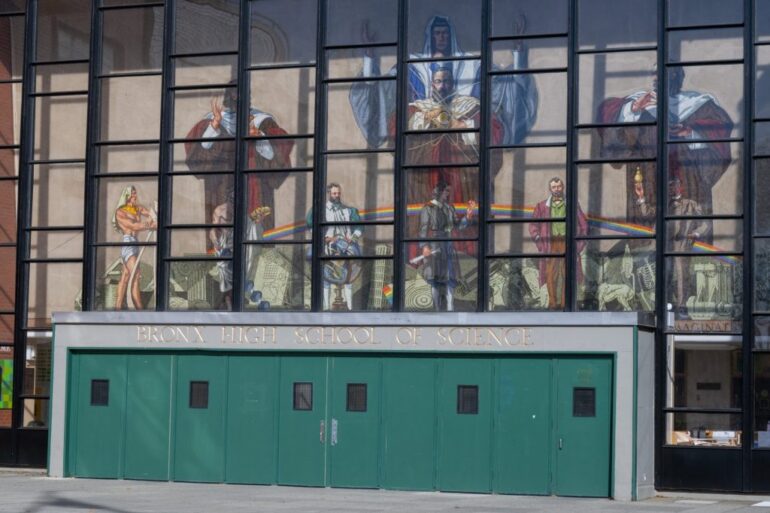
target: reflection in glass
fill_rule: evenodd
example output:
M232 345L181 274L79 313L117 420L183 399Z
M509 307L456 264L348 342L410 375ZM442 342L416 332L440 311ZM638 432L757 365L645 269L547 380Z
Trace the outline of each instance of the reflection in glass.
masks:
M10 428L12 424L13 386L13 367L14 349L12 345L0 345L0 428Z
M441 217L446 221L441 228L446 233L440 237L449 238L475 238L477 233L476 214L479 187L478 168L455 168L453 169L429 169L409 170L407 177L407 218L406 235L411 238L424 238L421 216L424 208L444 207L447 213ZM440 236L437 234L429 234L430 238ZM465 218L469 222L462 222Z
M87 95L75 95L63 97L35 97L35 113L34 158L38 160L61 159L84 159L86 150L87 104Z
M353 150L371 148L393 149L395 143L395 134L396 84L395 80L382 80L382 81L343 83L335 83L327 85L327 110L334 115L327 116L326 124L327 142L327 150ZM381 96L376 91L384 92ZM384 111L390 114L384 116Z
M251 65L287 63L306 64L315 62L317 33L317 6L315 0L257 0L251 2L250 38Z
M125 77L104 79L100 79L100 140L105 141L145 139L158 139L160 132L161 91L161 76L145 76L143 77ZM142 108L138 109L139 104Z
M15 267L13 264L16 260L16 247L0 247L0 262L4 262L0 271L0 310L12 311L15 304L15 295L16 273Z
M200 2L196 0L176 0L174 16L175 25L174 46L174 53L188 53L224 51L236 51L238 47L238 37L239 31L238 22L240 6L238 0L221 0L217 2Z
M567 74L555 73L496 75L491 77L494 109L489 119L490 145L508 145L526 143L564 142L566 138L567 86Z
M696 252L742 252L743 238L743 220L678 219L671 221L667 221L667 240L666 251L674 253ZM676 201L671 201L668 206L676 205Z
M329 79L351 78L357 77L365 73L367 77L395 76L396 68L397 46L346 49L334 50L327 50L326 54L327 64L326 74ZM371 66L366 71L362 69L362 57L364 67ZM373 66L374 62L378 62L378 66Z
M83 224L84 214L84 202L85 172L83 164L40 164L33 166L33 181L31 205L31 220L30 227L79 226Z
M655 45L657 38L657 2L653 0L581 0L578 4L578 25L579 45L580 49L598 49Z
M197 260L173 261L169 263L169 271L168 302L170 310L189 310L193 311L208 310L229 310L231 305L232 281L228 290L222 291L222 282L218 280L221 271L226 273L228 269L232 277L232 260L215 260Z
M15 318L13 314L8 314L4 315L0 315L0 344L6 343L9 344L13 344L14 336L15 322Z
M237 91L233 81L232 86L222 89L179 90L174 93L173 101L174 113L174 138L195 139L200 138L211 139L236 137Z
M512 222L510 223L498 223L490 224L488 230L488 252L492 254L521 254L536 255L538 252L535 240L539 227L539 223L519 222Z
M753 378L754 404L754 424L755 434L754 447L759 447L770 448L770 353L756 353L753 355L754 361L754 374Z
M12 148L4 148L0 150L0 178L3 178L13 176L18 176L19 150Z
M160 71L162 59L163 31L163 7L158 7L148 8L110 10L102 11L103 23L103 29L101 74L116 72L139 71Z
M756 39L763 42L770 40L770 4L766 1L759 1L754 2L755 10L755 15L754 15Z
M217 56L181 57L177 57L173 58L173 76L175 85L180 86L190 86L212 84L224 84L229 83L236 74L237 66L237 55L215 55Z
M74 231L56 230L52 231L36 230L29 233L29 258L34 259L48 259L73 258L77 259L82 258L83 252L83 234L82 230Z
M82 263L39 263L35 262L28 264L29 280L28 297L27 328L44 328L51 326L51 313L56 312L82 310Z
M45 399L23 399L22 424L25 428L48 428L49 400Z
M406 257L404 292L405 296L404 309L408 311L476 311L478 280L477 255L477 243L467 241L425 241L417 243L409 243L405 245Z
M491 0L491 36L498 36L536 35L549 34L562 34L567 32L567 25L569 6L569 2L565 0L521 0L514 2L507 0ZM512 22L521 16L527 22L523 24Z
M326 45L341 45L367 43L380 43L395 42L397 38L397 25L398 5L396 0L332 0L327 3Z
M90 48L91 6L93 2L89 0L42 0L37 2L36 60L43 61L58 61L76 59L88 59Z
M770 156L770 122L756 122L754 126L755 128L755 155Z
M250 241L281 242L310 239L313 233L306 226L307 216L312 204L312 190L313 174L304 172L293 173L251 173L246 177L247 196L244 240Z
M51 375L51 339L48 337L28 337L26 342L25 363L25 369L23 383L23 393L33 395L47 395L50 393Z
M187 175L174 177L172 184L172 209L171 218L172 224L206 224L211 223L212 215L215 208L230 201L234 190L233 185L233 177L229 175Z
M673 31L669 33L668 46L669 62L678 62L709 61L720 60L734 60L743 58L743 28L736 28L716 29L712 28L681 31Z
M742 422L741 414L719 414L678 412L666 414L666 444L671 445L700 447L704 448L725 447L741 447Z
M342 155L328 155L326 162L326 175L327 183L339 183L343 190L346 200L360 207L359 212L362 218L368 221L377 220L383 221L393 219L394 192L394 161L392 153L362 154L351 153Z
M0 180L0 205L4 205L4 211L2 216L0 216L0 243L12 243L16 241L17 229L17 212L18 184L18 180Z
M578 159L609 159L613 160L632 159L640 159L644 158L655 159L657 155L657 127L653 125L644 125L638 126L633 125L629 126L582 129L577 131L578 143ZM603 118L604 122L617 122L611 119ZM632 166L640 165L640 163L633 163Z
M545 68L567 68L567 39L562 37L533 39L528 41L520 39L510 39L491 42L492 62L495 69L535 70Z
M138 173L142 172L157 173L159 165L159 153L158 144L152 144L130 145L119 144L117 145L102 145L98 146L97 165L98 163L97 173Z
M157 193L157 178L151 178L113 179L98 179L98 200L96 240L100 242L132 242L156 240L154 231L157 225L157 212L158 208Z
M770 239L758 238L754 240L754 310L762 312L770 312ZM768 349L770 349L770 343L768 343Z
M74 63L72 64L45 64L35 65L35 92L55 92L84 91L88 89L89 71L88 63Z
M743 259L739 256L703 256L683 257L668 257L666 263L666 302L671 303L675 318L675 330L682 331L740 332L741 328L743 287Z
M282 69L252 71L250 75L250 91L251 111L249 123L249 136L261 136L280 135L272 132L269 126L262 126L267 119L272 120L283 133L296 134L310 134L314 133L315 111L315 68L288 68ZM270 109L269 113L262 111L262 109Z
M547 284L545 279L546 271L541 274L541 270L546 270L551 277L551 290L564 290L564 258L511 258L509 259L493 259L489 261L489 273L488 277L489 291L489 299L488 310L493 311L526 311L554 309L559 310L563 308L563 304L558 301L550 301Z
M743 20L743 3L739 0L671 0L667 2L668 8L668 24L672 27L719 24L740 24Z
M647 239L629 239L625 240L597 240L588 242L584 252L585 279L578 289L578 302L580 310L597 311L655 311L655 241Z
M454 57L479 54L481 41L481 11L476 0L410 0L408 4L408 47L411 59L418 59L442 57Z
M311 265L309 244L279 244L273 245L265 244L251 245L245 247L245 269L246 276L244 282L245 308L251 310L309 310L311 305Z

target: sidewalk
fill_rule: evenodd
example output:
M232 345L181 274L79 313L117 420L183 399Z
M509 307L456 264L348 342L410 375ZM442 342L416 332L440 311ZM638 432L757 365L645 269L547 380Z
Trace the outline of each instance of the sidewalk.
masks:
M19 471L15 469L0 469L0 512L27 513L63 512L70 513L100 512L121 513L239 513L243 512L314 513L372 513L376 512L417 513L449 512L456 513L626 513L630 512L651 513L770 513L770 502L764 507L754 505L767 497L695 495L661 497L634 503L624 503L601 499L574 499L570 498L365 490L327 489L275 486L255 486L79 479L53 479L45 477L40 471Z

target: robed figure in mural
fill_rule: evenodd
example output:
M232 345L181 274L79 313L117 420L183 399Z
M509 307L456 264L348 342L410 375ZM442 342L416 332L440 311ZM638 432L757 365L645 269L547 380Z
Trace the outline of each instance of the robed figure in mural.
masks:
M697 203L705 215L713 213L712 189L726 171L731 161L730 145L726 142L707 142L707 140L723 140L730 137L734 123L713 95L683 89L685 75L684 68L670 68L668 78L668 138L679 143L668 145L668 178L680 180L683 196ZM638 91L621 98L609 98L600 105L597 121L601 123L634 123L657 120L658 114L658 95L657 80L651 89ZM656 155L656 135L654 127L630 127L606 129L601 131L603 156L622 159L624 155ZM646 195L647 205L655 206L655 167L651 164L626 166L628 220L640 221L636 207L635 187L637 183L641 183Z

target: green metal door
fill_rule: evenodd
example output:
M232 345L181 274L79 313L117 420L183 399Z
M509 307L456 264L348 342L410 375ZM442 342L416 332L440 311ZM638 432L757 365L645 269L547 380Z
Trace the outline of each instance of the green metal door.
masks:
M169 480L169 447L171 374L172 360L169 355L155 354L127 355L127 369L125 457L124 477L128 479L159 480Z
M224 482L225 430L226 356L211 354L177 356L177 369L174 438L174 479L178 481L209 482Z
M510 358L500 360L496 375L497 391L494 446L495 463L493 490L497 493L528 494L546 495L551 493L550 458L553 438L551 416L552 403L551 376L551 358Z
M126 355L98 354L77 354L72 357L73 366L72 381L72 399L75 403L70 414L70 474L77 477L108 478L120 478L123 460L123 434L125 403L126 371Z
M248 355L246 356L230 356L229 361L228 404L227 411L226 482L232 483L272 484L276 482L275 467L277 446L276 437L275 393L278 389L277 376L277 357L266 355Z
M558 495L573 496L608 497L610 493L611 465L612 364L611 358L575 358L559 358L555 363L555 373L557 398L554 493Z
M439 428L437 462L438 489L444 491L487 492L491 490L491 481L492 373L491 361L486 359L464 359L446 358L441 361L439 372L438 424Z
M328 438L327 419L327 357L293 356L280 358L279 398L278 475L278 484L313 486L326 486L326 446Z
M436 422L436 384L437 360L433 358L423 358L411 357L392 357L383 359L383 406L382 410L383 464L383 477L382 486L389 489L434 490Z
M374 488L379 486L380 395L381 369L380 359L376 357L358 357L338 356L330 358L330 393L331 407L328 421L329 431L328 459L329 463L329 482L332 487L345 487Z

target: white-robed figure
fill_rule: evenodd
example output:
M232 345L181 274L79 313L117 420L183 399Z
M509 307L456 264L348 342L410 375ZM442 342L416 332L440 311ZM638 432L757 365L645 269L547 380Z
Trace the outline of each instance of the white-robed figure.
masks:
M432 16L426 25L423 51L418 54L411 54L409 59L427 59L446 58L446 61L411 62L408 66L408 104L430 98L433 75L442 67L451 66L455 84L455 95L480 98L480 59L451 60L474 55L462 51L457 41L456 32L448 16ZM538 102L537 90L530 74L495 75L492 85L491 112L503 125L504 130L501 144L516 144L522 141L535 122ZM395 80L381 80L372 82L360 81L352 84L349 98L356 121L371 148L379 147L395 135L396 85ZM365 53L361 77L381 77L379 59ZM527 51L522 45L513 50L513 70L527 69ZM373 39L366 24L362 33L365 41L372 43ZM522 15L516 26L517 33L523 33L525 22ZM388 72L389 76L396 76L396 66Z

